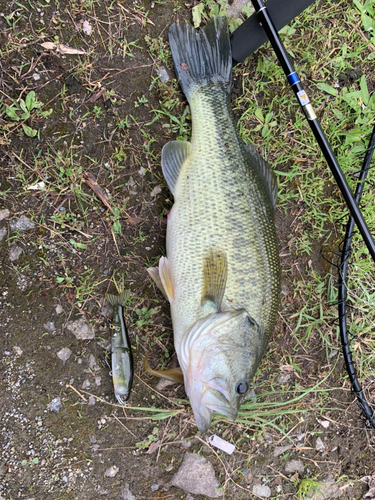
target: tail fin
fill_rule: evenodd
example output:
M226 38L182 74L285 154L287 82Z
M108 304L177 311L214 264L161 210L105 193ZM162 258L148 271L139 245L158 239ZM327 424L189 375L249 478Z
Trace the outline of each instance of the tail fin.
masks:
M196 87L211 83L215 85L219 84L223 88L229 93L231 88L231 81L232 59L227 18L216 16L202 29L197 34L192 26L185 24L178 25L174 23L169 30L169 41L176 74L182 89L188 100L191 93Z
M129 298L130 294L130 290L124 290L120 295L106 294L106 299L112 307L123 306L125 306L126 303Z

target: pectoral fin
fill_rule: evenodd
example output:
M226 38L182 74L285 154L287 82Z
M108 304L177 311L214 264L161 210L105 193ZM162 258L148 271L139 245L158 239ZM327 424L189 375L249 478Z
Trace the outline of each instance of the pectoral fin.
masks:
M184 381L183 374L180 368L171 369L158 371L152 369L149 365L147 352L143 361L143 366L145 371L150 374L154 376L174 382L179 383L183 383Z
M218 312L220 312L222 299L224 295L227 277L227 260L225 252L217 248L210 248L204 258L203 265L203 281L202 304L207 301L213 302Z
M174 298L174 293L171 276L169 264L167 257L161 257L159 263L159 267L148 268L147 271L159 289L163 294L166 299L170 302L172 302Z

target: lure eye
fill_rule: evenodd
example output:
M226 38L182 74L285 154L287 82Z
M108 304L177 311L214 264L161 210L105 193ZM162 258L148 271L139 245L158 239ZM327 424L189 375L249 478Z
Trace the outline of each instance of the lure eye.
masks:
M245 394L247 392L248 388L248 386L246 382L244 381L239 381L236 386L236 392L241 395Z

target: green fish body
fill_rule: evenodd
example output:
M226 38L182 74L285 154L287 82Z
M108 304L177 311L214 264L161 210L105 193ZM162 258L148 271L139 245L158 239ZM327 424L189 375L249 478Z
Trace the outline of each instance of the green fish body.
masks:
M190 400L198 428L202 433L208 430L214 410L235 420L241 402L257 369L275 325L279 300L280 278L279 260L274 220L277 186L276 180L270 168L257 152L255 146L246 146L238 136L230 103L231 75L231 55L227 20L216 16L198 35L190 25L172 25L169 34L171 50L177 75L189 103L192 119L192 142L173 141L165 145L162 152L162 171L174 198L174 205L168 216L167 233L167 257L162 257L158 267L148 270L170 302L174 335L174 343L184 378L185 388Z

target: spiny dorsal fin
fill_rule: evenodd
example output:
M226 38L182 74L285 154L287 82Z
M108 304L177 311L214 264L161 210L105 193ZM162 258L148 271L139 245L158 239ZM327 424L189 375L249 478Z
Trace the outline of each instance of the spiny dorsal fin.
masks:
M143 366L145 371L151 375L177 383L183 383L184 381L183 374L181 368L177 368L165 370L158 371L151 368L148 361L148 353L146 353L143 362Z
M163 147L161 159L162 171L165 179L172 194L174 195L176 185L183 164L190 154L191 152L191 144L186 141L170 141Z
M278 189L277 184L277 180L276 176L266 161L262 158L257 149L253 144L246 144L245 149L248 155L252 165L257 171L259 175L263 182L266 191L269 197L271 203L274 209L275 209L277 198L277 193Z
M121 294L117 295L107 293L105 297L106 297L106 299L112 307L123 306L125 306L126 303L129 298L130 294L130 290L126 289L128 290L124 290Z
M147 271L167 300L171 303L174 298L174 294L168 258L162 256L159 261L159 267L148 268Z
M210 301L214 303L218 312L220 311L225 289L227 277L227 260L225 252L217 248L210 248L203 260L203 281L202 304L207 301Z

